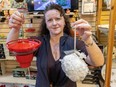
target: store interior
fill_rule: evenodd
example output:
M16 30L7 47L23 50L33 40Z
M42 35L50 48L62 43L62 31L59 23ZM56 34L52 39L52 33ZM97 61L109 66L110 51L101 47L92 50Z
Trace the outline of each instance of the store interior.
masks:
M115 18L116 12L116 0L59 0L59 2L61 2L62 6L64 9L66 14L69 18L70 19L70 23L72 23L77 20L82 19L83 19L89 22L89 23L92 27L92 36L96 43L99 47L103 53L105 60L105 61L104 65L99 67L89 66L89 72L85 79L77 82L77 87L85 87L83 86L90 87L115 87L116 83L116 38L115 34L116 26L115 28L116 20L116 16ZM20 34L19 35L20 39L26 39L39 35L40 30L39 30L42 19L44 15L43 14L44 9L46 4L50 1L58 1L56 0L0 0L0 87L35 87L37 70L36 63L36 57L34 56L31 62L31 63L30 67L26 68L21 68L19 63L16 59L16 57L13 53L8 50L6 40L8 34L10 30L9 26L8 25L10 16L16 11L18 10L19 12L23 13L26 20L25 21L20 30ZM40 7L37 3L40 3L43 2ZM74 36L74 32L72 29L72 36ZM67 1L68 5L64 5L62 4L66 4ZM77 37L78 39L78 35L77 33Z

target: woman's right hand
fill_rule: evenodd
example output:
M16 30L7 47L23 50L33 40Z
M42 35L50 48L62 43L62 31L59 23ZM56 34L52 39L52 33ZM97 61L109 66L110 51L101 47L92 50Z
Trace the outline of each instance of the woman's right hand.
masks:
M17 11L15 12L11 15L11 16L9 20L9 28L14 29L18 29L19 30L24 22L24 15L21 13Z

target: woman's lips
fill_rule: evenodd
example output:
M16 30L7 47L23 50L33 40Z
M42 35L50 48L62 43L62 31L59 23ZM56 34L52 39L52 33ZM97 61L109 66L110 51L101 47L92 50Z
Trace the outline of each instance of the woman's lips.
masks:
M55 27L57 28L52 28L54 29L58 29L60 27Z

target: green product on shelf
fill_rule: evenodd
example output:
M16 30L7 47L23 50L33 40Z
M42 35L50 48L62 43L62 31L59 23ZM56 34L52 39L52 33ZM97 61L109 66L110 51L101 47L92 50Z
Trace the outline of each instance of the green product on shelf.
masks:
M15 70L14 68L12 72L13 76L14 77L25 77L26 75L27 69L21 68L15 68Z

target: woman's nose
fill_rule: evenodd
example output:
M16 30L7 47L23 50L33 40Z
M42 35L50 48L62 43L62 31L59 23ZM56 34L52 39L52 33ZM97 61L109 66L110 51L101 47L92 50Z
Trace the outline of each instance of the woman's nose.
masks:
M57 21L55 20L53 20L52 24L55 25L57 24Z

